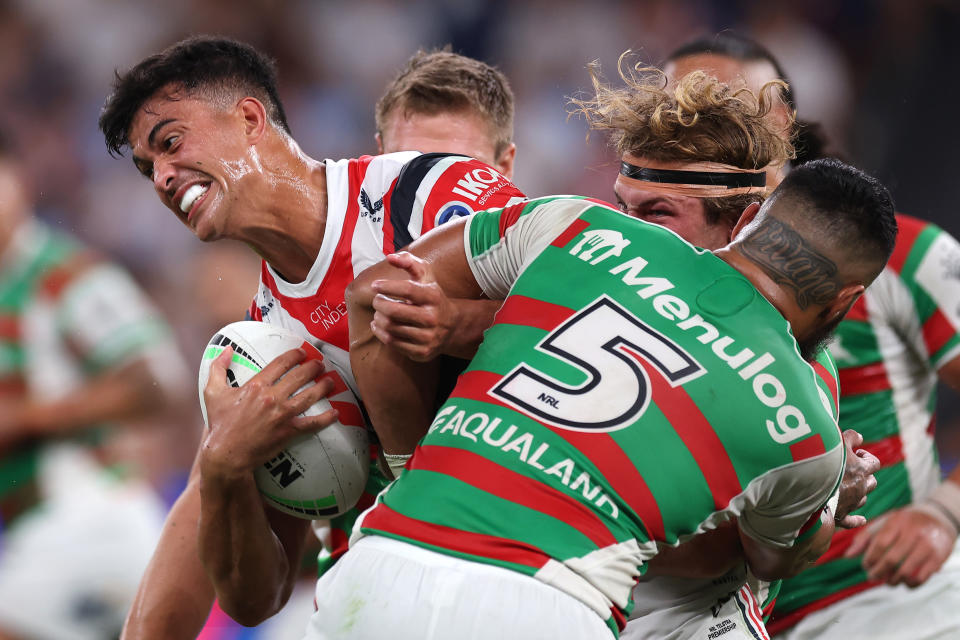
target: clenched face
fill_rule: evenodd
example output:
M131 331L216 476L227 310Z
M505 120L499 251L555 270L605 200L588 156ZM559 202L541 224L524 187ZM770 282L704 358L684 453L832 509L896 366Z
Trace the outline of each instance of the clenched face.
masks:
M144 103L132 122L128 136L135 166L143 175L151 180L159 198L199 239L207 241L229 236L231 231L231 211L242 198L244 179L259 165L255 150L248 142L249 126L240 108L224 108L200 96L194 97L162 90Z
M619 174L613 188L619 208L630 216L665 227L673 231L695 246L711 250L720 248L729 243L731 227L723 222L709 224L702 199L694 197L666 194L655 190L645 189L636 181ZM641 164L641 160L625 153L624 160L632 164Z

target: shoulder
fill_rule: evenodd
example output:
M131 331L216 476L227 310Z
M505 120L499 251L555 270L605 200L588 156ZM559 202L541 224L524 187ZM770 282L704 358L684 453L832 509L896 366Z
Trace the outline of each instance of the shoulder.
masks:
M934 223L902 214L897 214L898 233L894 249L888 262L888 268L902 276L913 272L931 251L940 253L954 251L960 251L960 246L952 236Z

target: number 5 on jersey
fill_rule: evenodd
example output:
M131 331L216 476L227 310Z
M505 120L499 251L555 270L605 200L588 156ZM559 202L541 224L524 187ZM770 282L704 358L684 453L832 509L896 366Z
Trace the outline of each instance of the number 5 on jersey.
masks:
M583 372L587 378L581 385L568 385L521 362L487 393L537 420L562 428L579 431L614 431L629 426L643 414L650 401L650 385L646 368L641 365L641 359L657 370L675 388L707 372L694 358L678 345L637 318L605 294L554 329L537 345L537 349Z

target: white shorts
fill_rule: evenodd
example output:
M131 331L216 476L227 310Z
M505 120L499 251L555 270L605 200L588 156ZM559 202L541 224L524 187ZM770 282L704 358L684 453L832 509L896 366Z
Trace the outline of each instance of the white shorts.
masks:
M150 488L141 483L121 482L106 476L102 470L71 467L71 474L62 468L63 475L72 475L73 481L69 492L61 484L47 501L21 516L4 532L0 554L0 629L28 638L50 640L100 640L117 636L133 598L136 589L158 539L165 515L164 505Z
M318 611L310 618L306 640L350 639L431 640L506 640L515 638L553 640L564 638L611 640L613 633L595 612L572 596L521 573L498 567L460 559L380 536L363 537L318 581L316 596Z
M640 606L634 610L620 638L625 640L768 640L769 636L764 627L759 604L750 589L744 583L744 572L740 570L729 573L730 582L659 577L642 581L634 591L635 604ZM656 600L660 606L652 606Z
M815 640L838 638L845 640L953 640L960 639L960 545L958 545L942 568L925 583L914 589L902 585L894 587L884 585L866 590L806 616L795 626L775 636L776 640Z

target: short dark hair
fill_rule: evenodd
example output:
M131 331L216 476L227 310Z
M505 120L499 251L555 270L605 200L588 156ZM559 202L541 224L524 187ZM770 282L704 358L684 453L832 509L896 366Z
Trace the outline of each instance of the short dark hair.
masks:
M880 181L857 168L833 158L810 161L789 172L771 196L771 200L781 198L799 202L802 206L802 215L813 223L821 236L830 238L833 244L843 247L850 257L876 263L878 272L886 262L893 250L897 234L894 204L891 195Z
M791 111L796 111L796 99L793 86L780 62L766 47L751 38L729 31L724 31L711 36L701 36L682 45L669 54L664 62L670 62L686 57L702 54L712 54L726 57L743 62L765 61L771 64L778 78L786 82L787 86L781 88L781 97ZM795 166L819 158L826 157L828 144L822 125L817 122L798 119L794 121L793 140L796 156L791 162Z
M111 155L121 154L124 147L129 145L128 132L138 109L161 89L168 86L189 93L204 91L228 91L232 94L245 92L261 101L265 105L269 119L286 133L290 132L285 113L277 91L276 69L274 61L247 44L226 38L207 36L195 36L176 43L162 52L148 57L126 72L116 72L112 91L101 112L99 123Z
M427 115L456 111L475 111L485 119L489 126L497 157L504 151L513 140L514 97L508 81L502 72L485 62L455 53L446 48L430 51L418 50L408 61L377 102L375 113L377 130L382 136L388 115L396 109L402 109L404 114L414 113Z

